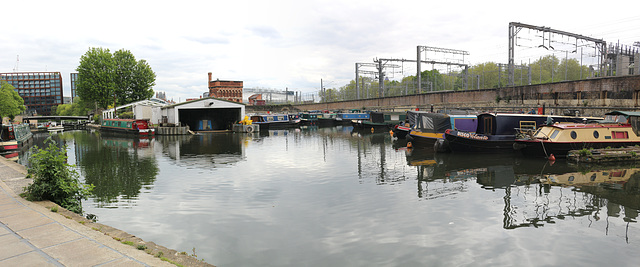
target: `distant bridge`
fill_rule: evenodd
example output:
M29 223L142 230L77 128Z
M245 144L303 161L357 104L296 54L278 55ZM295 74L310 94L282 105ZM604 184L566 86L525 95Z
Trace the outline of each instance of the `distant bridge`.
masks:
M32 120L43 120L52 121L73 120L90 120L89 116L26 116L22 118L22 121L25 122Z

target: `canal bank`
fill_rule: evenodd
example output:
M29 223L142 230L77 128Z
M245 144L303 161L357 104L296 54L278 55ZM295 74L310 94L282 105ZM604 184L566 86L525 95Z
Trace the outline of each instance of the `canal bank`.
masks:
M26 178L27 171L25 167L0 157L0 266L126 266L213 266L189 255L185 252L178 252L140 239L132 235L114 228L94 222L74 213L66 210L49 201L31 202L19 197L25 187L33 180Z

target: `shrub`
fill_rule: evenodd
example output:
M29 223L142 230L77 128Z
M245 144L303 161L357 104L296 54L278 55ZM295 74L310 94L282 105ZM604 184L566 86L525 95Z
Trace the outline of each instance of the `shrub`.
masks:
M81 215L82 211L81 200L86 198L90 195L93 185L82 185L79 181L77 172L66 161L65 149L59 149L55 142L50 136L44 143L47 148L41 149L36 146L33 148L34 152L29 160L30 167L28 171L30 177L34 179L32 184L25 188L26 198L32 201L49 200L67 209Z
M586 148L584 148L578 151L578 153L579 155L585 157L583 156L587 156L592 155L592 154L590 150Z

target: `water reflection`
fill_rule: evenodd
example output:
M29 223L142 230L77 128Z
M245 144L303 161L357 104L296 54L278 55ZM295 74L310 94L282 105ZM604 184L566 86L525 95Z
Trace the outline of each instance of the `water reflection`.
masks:
M156 137L158 142L161 146L163 154L176 161L179 166L196 166L199 168L216 168L228 166L243 160L244 148L248 145L250 140L260 140L258 133L243 134L225 133L204 133L206 134L175 136L163 136L161 135Z
M427 150L406 149L406 141L392 139L388 133L359 133L346 126L324 128L312 127L247 134L213 134L190 136L159 136L147 143L103 137L95 133L68 137L70 160L76 160L81 168L105 168L123 164L129 168L148 158L157 166L155 179L150 177L111 179L112 176L129 175L125 172L100 174L111 182L99 186L119 187L123 183L140 184L130 192L120 189L102 196L113 202L97 206L88 200L87 210L100 216L102 222L180 251L198 248L199 256L216 265L251 266L268 262L274 265L337 266L433 265L442 266L471 265L508 265L534 254L542 254L524 265L573 265L586 259L599 259L601 264L619 265L640 259L633 244L640 242L636 220L640 202L638 166L580 166L561 161L555 163L509 154L504 155L442 154ZM558 246L575 248L571 254L558 253ZM136 199L126 199L119 194L133 194L141 190ZM83 163L87 156L104 162ZM103 209L117 206L130 205L128 209ZM606 251L592 244L606 244Z
M153 152L153 140L136 138L131 136L108 135L104 133L94 132L90 134L78 134L74 137L76 162L86 183L94 185L94 200L100 207L116 202L121 198L126 199L136 198L143 187L149 188L154 182L159 171L157 162Z
M619 225L610 223L609 217L622 218L625 223L625 240L628 240L628 223L636 223L640 207L640 168L635 166L585 166L570 164L565 161L553 163L541 160L520 157L516 155L493 155L482 157L476 155L456 154L435 154L429 150L415 151L407 150L407 165L417 166L418 198L431 199L446 197L465 192L474 181L487 190L503 190L503 229L515 229L525 227L540 227L569 219L586 218L588 227L600 227L604 233L608 234L611 228ZM607 216L603 223L602 216Z

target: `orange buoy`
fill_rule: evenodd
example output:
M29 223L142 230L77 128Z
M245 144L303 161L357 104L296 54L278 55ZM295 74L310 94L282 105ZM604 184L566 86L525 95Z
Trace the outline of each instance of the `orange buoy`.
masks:
M554 155L552 154L550 154L548 158L549 161L555 161L556 159Z
M412 142L407 142L407 148L412 148Z
M391 137L392 136L393 138L394 135L393 130L390 130L389 132Z
M374 128L372 126L371 131L372 134L374 132Z

